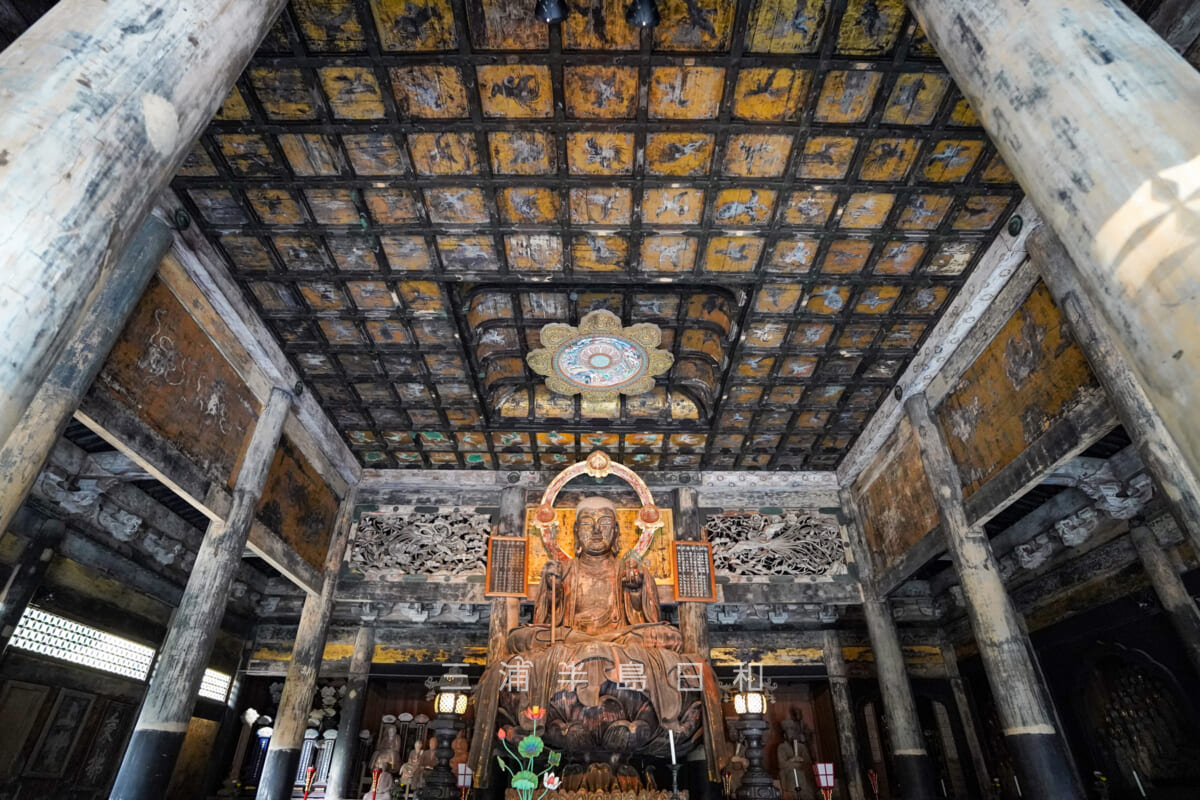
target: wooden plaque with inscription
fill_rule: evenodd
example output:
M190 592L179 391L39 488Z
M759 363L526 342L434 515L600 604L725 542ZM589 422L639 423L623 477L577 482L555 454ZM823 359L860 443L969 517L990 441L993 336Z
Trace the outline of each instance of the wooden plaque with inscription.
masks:
M672 541L672 560L674 564L676 577L674 595L675 601L692 602L716 602L715 577L711 542L694 542Z
M526 553L527 544L524 537L489 536L488 544L485 597L523 597L527 594Z

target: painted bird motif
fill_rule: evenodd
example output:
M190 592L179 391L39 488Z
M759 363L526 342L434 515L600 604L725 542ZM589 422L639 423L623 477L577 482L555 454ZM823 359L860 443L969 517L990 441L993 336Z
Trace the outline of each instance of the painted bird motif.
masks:
M706 140L701 139L681 144L673 141L668 143L663 153L664 161L673 162L695 153L699 151L706 144Z
M392 23L391 27L398 38L408 40L419 40L423 35L425 27L435 18L435 13L430 6L411 2L407 2L403 12L397 14Z
M512 100L521 105L527 106L540 95L540 84L536 77L529 74L518 76L510 74L505 76L501 81L492 85L489 98L501 97Z
M594 105L601 108L612 102L620 103L624 101L624 96L618 89L616 76L612 75L607 78L598 79L591 84L591 89Z
M652 245L652 249L657 253L660 261L668 261L676 267L682 266L680 258L688 249L690 242L686 239L670 244L666 244L660 243Z
M715 216L717 220L724 221L732 220L744 216L754 221L765 219L770 214L770 208L760 202L757 191L752 191L748 201L729 201L718 208Z
M750 258L749 247L749 243L739 243L735 245L731 245L712 251L717 255L724 255L729 259L735 261L744 261Z
M682 217L686 216L690 209L688 201L688 194L685 192L681 192L673 195L666 193L662 194L660 204L656 212L656 216L660 217L667 213Z
M594 222L603 222L611 216L617 203L620 199L619 195L597 192L590 192L584 196L587 203L589 219Z
M969 158L961 155L969 149L965 145L947 143L938 152L933 155L929 159L931 163L937 162L947 169L959 166L968 162Z
M609 169L615 164L620 164L625 160L620 146L612 145L602 145L593 137L588 137L585 141L585 147L587 152L586 159L588 163L598 164L605 169Z
M541 215L537 205L537 196L535 192L518 190L512 192L510 195L511 206L516 214L528 221L533 221L540 219Z
M687 25L693 30L712 37L716 37L716 30L712 20L713 10L704 8L697 0L684 0Z
M530 136L516 136L510 139L512 162L522 164L539 163L545 156L545 149L543 143Z

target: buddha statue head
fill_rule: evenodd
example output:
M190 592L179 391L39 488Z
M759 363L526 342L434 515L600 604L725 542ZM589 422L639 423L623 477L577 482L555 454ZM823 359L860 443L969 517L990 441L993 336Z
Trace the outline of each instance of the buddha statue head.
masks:
M620 534L615 505L610 501L601 497L589 497L582 500L577 506L574 527L575 555L602 556L618 556L620 547Z

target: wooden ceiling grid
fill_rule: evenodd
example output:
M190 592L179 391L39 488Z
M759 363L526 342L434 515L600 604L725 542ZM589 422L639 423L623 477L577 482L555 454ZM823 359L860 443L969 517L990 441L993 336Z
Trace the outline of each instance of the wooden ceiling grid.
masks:
M628 28L618 0L580 0L562 27L534 22L531 0L293 0L177 176L174 185L365 467L553 468L601 446L640 469L829 469L835 467L1020 199L1020 190L900 0L659 0L663 22L649 33ZM549 392L523 362L544 323L577 320L593 308L611 308L626 322L658 323L677 362L651 395L626 399L601 417Z

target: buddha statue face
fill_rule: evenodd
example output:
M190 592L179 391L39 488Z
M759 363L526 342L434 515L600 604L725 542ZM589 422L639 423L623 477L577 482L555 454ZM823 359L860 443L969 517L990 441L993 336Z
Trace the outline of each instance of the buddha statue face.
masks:
M619 548L619 528L614 507L604 501L596 502L589 498L578 506L574 530L576 555L585 554L591 556L616 555Z

